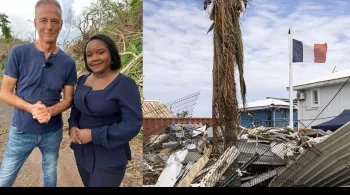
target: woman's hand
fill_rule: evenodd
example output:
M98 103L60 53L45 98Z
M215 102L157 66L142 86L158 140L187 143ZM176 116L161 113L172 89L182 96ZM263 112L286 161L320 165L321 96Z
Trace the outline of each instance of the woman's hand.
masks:
M82 144L86 144L92 141L92 138L91 129L77 129L77 136L81 143Z
M70 138L71 138L73 143L80 144L81 144L81 141L79 140L77 132L78 132L78 128L76 127L71 127L73 128L70 128L69 132Z

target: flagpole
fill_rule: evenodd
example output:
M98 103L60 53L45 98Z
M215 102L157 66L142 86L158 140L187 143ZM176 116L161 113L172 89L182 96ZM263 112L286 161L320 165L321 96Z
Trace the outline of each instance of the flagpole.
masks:
M293 103L293 44L292 33L292 29L290 26L289 31L289 102L290 106L289 111L289 127L293 129L294 128L293 121L293 108L294 104Z

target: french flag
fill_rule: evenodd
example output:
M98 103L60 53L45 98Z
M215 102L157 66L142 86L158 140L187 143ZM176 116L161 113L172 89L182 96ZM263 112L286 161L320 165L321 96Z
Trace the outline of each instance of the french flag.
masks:
M327 48L327 44L326 43L322 44L315 44L304 42L297 40L293 39L293 62L313 63L325 63L326 59Z

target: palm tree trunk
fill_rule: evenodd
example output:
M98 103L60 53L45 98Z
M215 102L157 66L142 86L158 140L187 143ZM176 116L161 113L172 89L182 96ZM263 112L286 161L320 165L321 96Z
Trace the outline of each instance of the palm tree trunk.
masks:
M224 1L218 0L213 0L213 10L212 8L214 23L214 54L213 77L213 99L212 116L213 114L214 153L215 157L219 157L228 148L232 146L236 146L237 137L239 125L239 114L237 97L236 74L238 72L243 103L245 106L245 95L246 89L243 74L243 47L239 22L240 10L242 5L240 0L228 0ZM228 169L224 175L225 176L231 175L237 170L239 166L236 160ZM240 186L240 182L236 181L235 183Z

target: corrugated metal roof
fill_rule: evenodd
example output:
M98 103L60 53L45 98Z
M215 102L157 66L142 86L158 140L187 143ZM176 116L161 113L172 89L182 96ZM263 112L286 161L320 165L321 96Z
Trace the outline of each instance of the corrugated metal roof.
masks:
M142 105L143 117L146 118L174 118L176 117L172 112L171 110L167 108L165 104L164 105L161 101L153 100L144 100Z
M320 83L328 81L336 80L349 77L350 75L350 69L345 70L341 71L340 71L328 74L311 80L292 86L295 87L302 86L316 83Z
M246 108L265 107L272 106L289 106L289 103L286 102L281 100L273 99L266 99L264 100L258 100L253 102L247 103ZM239 104L239 108L243 108L242 103L240 106Z
M348 122L315 146L307 149L296 160L296 161L290 164L273 179L269 185L271 187L289 187L299 183L309 187L332 187L341 186L350 183L350 171L349 167L350 157L350 122Z

